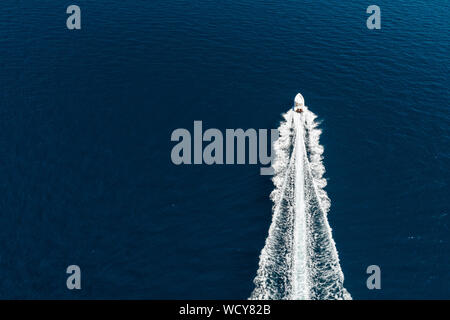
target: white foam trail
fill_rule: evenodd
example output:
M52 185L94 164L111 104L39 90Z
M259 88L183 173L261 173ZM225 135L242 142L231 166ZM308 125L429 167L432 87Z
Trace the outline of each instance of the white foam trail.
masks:
M319 142L321 132L317 127L316 116L305 107L303 114L297 114L291 110L283 115L284 119L279 128L280 137L274 144L275 157L274 162L275 175L272 179L275 187L271 195L274 204L272 221L265 245L261 252L259 266L254 282L256 286L249 299L351 299L350 295L343 286L344 277L339 264L339 259L327 217L330 206L330 201L324 189L326 181L323 177L325 170L322 161L323 148Z
M292 276L293 274L292 292L291 296L300 299L305 300L310 298L309 294L308 263L307 240L307 228L305 200L305 195L303 191L305 187L304 180L304 165L299 165L299 161L297 160L295 170L295 206L296 210L295 212L293 241L294 245L293 252L293 261ZM294 127L297 128L296 141L293 152L295 159L300 159L303 163L303 150L302 146L304 145L303 136L303 126L300 126L300 118L294 115Z

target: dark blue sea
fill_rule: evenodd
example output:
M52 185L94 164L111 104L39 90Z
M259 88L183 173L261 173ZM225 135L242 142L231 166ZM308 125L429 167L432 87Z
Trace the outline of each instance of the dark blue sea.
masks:
M319 116L331 209L328 216L345 278L344 285L354 299L450 299L450 198L448 187L450 176L450 124L449 105L450 3L444 0L376 1L231 0L53 1L3 0L0 5L0 298L54 299L245 299L250 296L259 261L272 218L271 177L260 175L260 165L176 165L171 162L172 132L179 127L193 132L193 121L201 119L204 128L276 128L298 92L302 93L310 110ZM73 3L81 7L81 30L66 29L66 8ZM66 268L70 265L80 265L82 290L68 290ZM368 30L366 8L373 3L381 8L381 30ZM377 264L381 270L381 290L368 290L366 267Z

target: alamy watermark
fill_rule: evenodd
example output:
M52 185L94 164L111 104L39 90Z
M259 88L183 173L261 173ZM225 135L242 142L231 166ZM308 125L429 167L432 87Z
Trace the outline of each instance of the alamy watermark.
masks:
M171 135L171 141L178 142L172 149L171 154L171 160L176 165L195 165L204 164L208 165L254 164L260 164L267 167L260 168L260 175L273 175L274 171L272 165L274 156L273 145L274 141L278 139L279 133L277 129L270 129L270 144L268 141L268 129L255 129L251 128L244 131L243 129L226 129L224 134L219 129L211 128L203 132L203 125L202 121L194 121L193 130L193 136L189 130L183 128L179 128L173 131ZM271 148L270 154L267 150Z
M366 9L366 13L371 14L368 18L366 22L367 28L370 30L377 29L381 29L381 10L379 6L375 5L371 5Z
M77 5L71 5L66 8L66 13L71 15L67 18L66 23L67 29L72 30L81 30L81 8ZM367 7L366 12L368 14L372 14L368 18L366 22L367 28L371 30L376 29L381 29L381 10L379 6L375 5L371 5Z
M69 265L66 270L66 273L71 275L67 278L66 283L66 285L69 290L71 290L75 289L80 290L81 288L81 270L79 266L77 265Z
M67 7L66 12L66 13L71 15L67 18L66 23L67 29L72 30L80 30L81 28L81 10L79 6L75 5L71 5Z
M381 289L381 270L379 266L377 265L371 265L367 267L366 272L368 274L370 274L366 282L366 285L369 290L377 289Z

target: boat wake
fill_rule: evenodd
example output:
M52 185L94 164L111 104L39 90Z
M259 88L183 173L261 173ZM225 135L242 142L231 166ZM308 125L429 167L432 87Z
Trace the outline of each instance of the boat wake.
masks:
M330 201L325 190L326 182L323 176L325 170L322 160L323 147L319 143L321 131L318 127L315 114L303 107L302 113L297 113L292 110L283 115L284 119L279 128L279 138L274 145L275 157L273 166L275 171L273 182L275 187L271 195L273 202L273 216L267 239L260 255L259 268L254 280L255 288L250 298L259 300L268 299L351 299L351 296L343 286L344 277L339 262L338 255L327 218L330 205Z

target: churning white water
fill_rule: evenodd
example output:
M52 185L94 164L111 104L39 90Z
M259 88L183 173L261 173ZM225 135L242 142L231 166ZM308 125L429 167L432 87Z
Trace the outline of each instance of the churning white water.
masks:
M340 267L338 255L327 218L330 205L330 201L325 190L326 181L323 177L325 170L322 160L323 149L319 141L321 130L317 128L316 115L303 106L303 113L297 113L291 110L283 115L284 119L279 128L280 137L274 144L275 157L273 166L275 170L273 181L275 187L271 195L273 202L273 217L265 245L261 252L259 266L254 282L255 288L249 299L351 299L351 296L343 286L344 277Z

